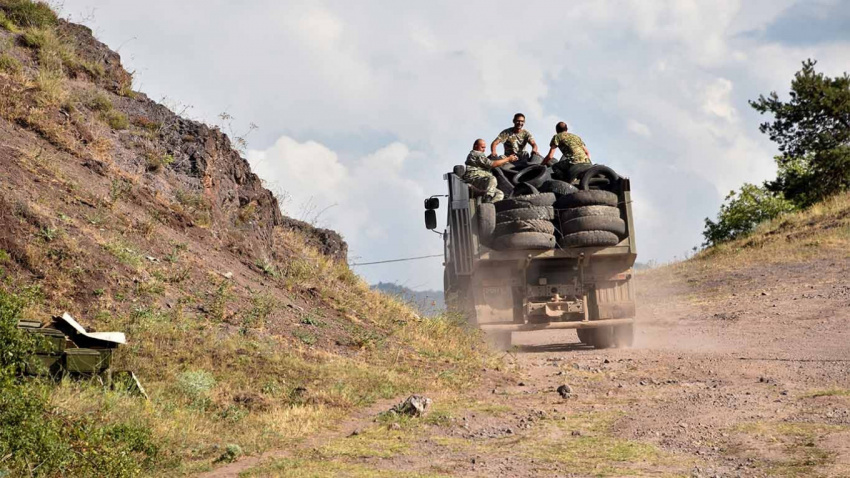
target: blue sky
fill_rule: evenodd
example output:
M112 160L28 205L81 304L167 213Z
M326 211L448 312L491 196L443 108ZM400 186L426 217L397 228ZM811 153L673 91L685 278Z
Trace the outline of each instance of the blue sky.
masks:
M463 161L475 137L492 140L518 110L527 114L527 127L542 145L549 141L557 121L564 120L585 140L596 162L606 164L632 179L640 261L679 259L702 241L703 218L715 215L725 194L745 182L760 182L773 176L776 148L757 130L761 119L746 102L770 91L787 92L792 75L806 58L817 58L820 69L834 76L850 69L850 1L741 0L667 1L482 2L292 1L148 1L64 0L63 15L89 25L101 40L119 51L127 68L135 72L136 88L179 109L190 104L188 115L214 124L223 110L234 116L233 130L241 134L253 122L261 128L251 133L247 155L255 170L283 200L284 213L339 230L350 244L352 258L363 262L442 252L441 240L422 226L422 198L444 192L441 175ZM396 282L415 288L441 288L440 259L356 269L371 282Z

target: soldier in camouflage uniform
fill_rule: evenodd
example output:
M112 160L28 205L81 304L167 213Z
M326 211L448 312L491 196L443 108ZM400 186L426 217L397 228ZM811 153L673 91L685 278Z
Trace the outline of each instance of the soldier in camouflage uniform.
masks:
M497 156L496 148L499 143L504 144L504 156L515 155L527 160L528 153L523 150L529 143L532 147L532 153L538 153L538 147L531 133L523 128L525 121L525 116L521 113L516 113L513 119L514 127L503 130L491 144L491 156Z
M497 188L497 181L494 175L490 171L494 168L499 167L509 162L513 162L517 160L516 155L492 159L486 155L485 151L486 147L486 142L482 139L478 139L473 143L473 148L467 157L465 163L466 167L466 171L461 179L477 190L483 192L485 202L494 202L502 200L504 196L503 192Z
M563 155L560 161L552 166L554 170L566 173L566 169L573 164L582 163L590 163L590 154L583 140L578 136L568 132L568 128L567 124L563 122L559 122L556 126L556 133L553 137L550 143L550 150L544 160L543 164L548 164L552 161L555 151L559 148Z

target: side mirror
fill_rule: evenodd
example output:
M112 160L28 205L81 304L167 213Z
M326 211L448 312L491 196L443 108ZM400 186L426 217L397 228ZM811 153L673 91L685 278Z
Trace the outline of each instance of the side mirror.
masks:
M425 224L427 229L432 230L436 229L437 225L437 220L436 213L433 209L429 209L425 211Z
M438 209L439 207L439 198L435 197L430 198L424 200L426 201L424 202L426 211L427 210L431 210Z

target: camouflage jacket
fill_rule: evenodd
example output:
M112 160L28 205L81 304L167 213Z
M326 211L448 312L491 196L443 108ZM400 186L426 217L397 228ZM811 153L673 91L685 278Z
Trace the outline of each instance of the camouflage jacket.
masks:
M562 160L572 164L577 163L589 163L590 160L585 152L585 144L581 138L574 134L566 132L555 134L550 143L550 147L557 147L562 152L563 156Z
M469 179L477 177L488 176L493 174L489 172L493 167L493 162L489 158L485 152L473 150L468 155L465 162L466 170L464 177Z
M513 128L509 128L502 131L497 137L500 142L504 144L504 155L507 156L520 153L534 138L528 130L522 129L518 133L513 131Z

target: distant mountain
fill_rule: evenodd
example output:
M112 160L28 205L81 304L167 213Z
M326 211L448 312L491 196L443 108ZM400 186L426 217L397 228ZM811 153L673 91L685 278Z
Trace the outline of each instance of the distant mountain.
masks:
M371 286L372 289L381 291L381 292L399 297L406 302L417 308L421 314L428 316L437 315L445 310L443 291L432 290L418 291L393 283L387 283L381 282Z

